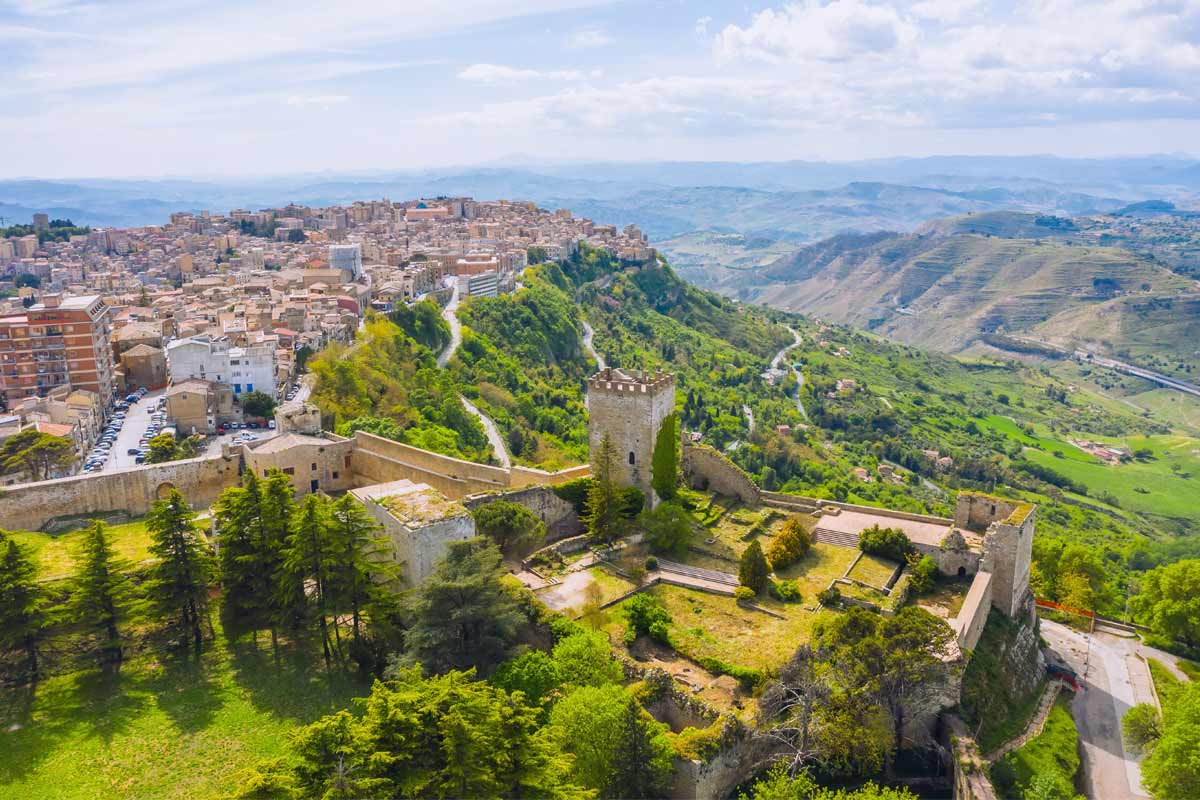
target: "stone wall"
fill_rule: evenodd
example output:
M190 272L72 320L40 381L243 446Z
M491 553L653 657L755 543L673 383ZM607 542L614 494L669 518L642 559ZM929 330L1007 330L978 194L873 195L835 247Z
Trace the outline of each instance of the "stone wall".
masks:
M403 444L362 431L355 433L352 465L356 478L355 485L365 485L407 479L416 483L425 483L437 489L451 499L461 499L473 495L531 486L551 486L590 474L590 466L584 465L553 472L521 467L506 468L470 462Z
M701 445L685 445L682 449L682 469L686 484L693 488L715 492L722 495L738 498L747 504L756 504L759 500L759 491L746 472L712 447Z
M180 490L194 508L207 508L224 489L238 484L240 459L237 455L205 457L6 487L0 493L0 527L19 530L40 530L57 517L84 517L122 511L137 517L147 513L153 503L173 487Z
M243 450L246 468L263 478L269 469L276 468L287 474L296 493L302 495L316 491L329 492L345 491L357 485L352 466L352 454L355 449L354 440L328 435L322 438L308 437L286 448L276 449L266 447L259 451L249 448Z
M528 486L523 488L505 492L474 495L463 500L463 504L472 511L481 505L498 500L504 500L522 505L538 516L547 527L547 541L551 542L581 533L582 527L579 516L573 504L561 498L548 486Z
M964 652L972 650L976 647L986 625L991 606L992 584L992 574L985 572L977 572L958 615L951 625L956 634L959 647Z

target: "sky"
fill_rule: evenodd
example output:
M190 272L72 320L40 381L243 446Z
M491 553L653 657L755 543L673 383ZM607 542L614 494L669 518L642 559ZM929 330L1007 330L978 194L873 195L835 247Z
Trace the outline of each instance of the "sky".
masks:
M415 0L379 2L311 0L0 0L0 176L221 176L394 169L537 160L836 160L941 154L1050 154L1087 157L1176 152L1200 156L1200 0L807 0L755 3L690 0Z

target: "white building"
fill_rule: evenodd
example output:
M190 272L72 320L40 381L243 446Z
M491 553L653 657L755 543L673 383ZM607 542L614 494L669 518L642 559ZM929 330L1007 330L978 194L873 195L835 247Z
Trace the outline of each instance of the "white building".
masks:
M331 268L344 270L350 273L353 280L357 281L361 278L363 271L362 249L360 244L346 244L344 245L331 245L329 249L330 264Z
M172 341L166 348L172 382L177 383L194 378L224 383L231 387L235 397L245 392L258 391L276 398L276 380L277 368L274 347L266 344L246 347L230 347L228 339L204 335Z

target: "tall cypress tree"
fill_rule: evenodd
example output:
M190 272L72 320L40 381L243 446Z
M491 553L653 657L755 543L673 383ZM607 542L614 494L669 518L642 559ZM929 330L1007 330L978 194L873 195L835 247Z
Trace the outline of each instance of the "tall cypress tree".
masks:
M744 550L739 563L739 583L753 590L756 594L761 592L766 588L769 581L770 568L759 543L756 539Z
M664 798L668 792L671 769L670 745L663 734L655 729L659 724L650 719L637 702L631 698L623 712L612 756L613 770L604 796L623 798Z
M329 533L331 549L335 556L327 589L331 607L336 614L350 613L355 646L360 642L362 613L365 607L378 597L381 587L374 576L384 576L393 571L385 558L389 547L387 539L379 535L380 527L351 494L345 494L331 504L329 518Z
M178 627L183 644L190 634L198 654L203 643L203 623L208 618L208 595L213 573L212 557L207 542L194 525L195 515L178 489L172 489L166 499L155 502L147 518L147 524L151 537L150 553L156 557L148 594L158 612Z
M285 571L291 584L303 593L305 584L311 581L310 601L316 614L322 639L324 658L327 670L331 665L332 646L329 619L330 610L328 590L331 582L333 566L339 554L335 550L329 532L327 501L321 495L311 494L306 497L300 511L294 516L294 523L285 548ZM332 634L341 642L335 619ZM340 659L341 651L339 646L337 650ZM289 594L295 588L287 588Z
M79 560L71 584L71 592L67 607L67 615L101 640L99 660L103 669L118 669L123 659L123 626L128 622L134 607L134 590L130 575L133 566L126 560L118 558L113 550L106 524L96 519L85 532Z
M25 659L25 674L32 683L40 678L39 649L46 624L44 594L37 581L37 567L29 553L14 540L0 530L0 652L24 651Z
M667 501L674 499L678 491L680 452L680 439L677 415L673 413L665 418L656 436L652 459L652 487L660 500Z
M231 487L223 491L213 509L219 547L218 576L222 589L222 612L226 632L235 634L245 630L256 631L265 618L269 605L269 584L270 578L263 548L262 501L260 486L252 470L246 470L241 487Z
M603 436L592 465L592 481L589 487L585 519L590 537L604 543L611 543L618 537L621 517L621 505L614 474L616 467L616 455L614 445L606 432Z
M295 510L294 490L288 476L278 469L270 469L261 485L262 538L260 546L263 577L269 583L265 590L269 598L269 610L273 647L278 661L278 630L282 628L293 633L300 631L305 623L306 601L303 585L291 580L284 565L288 538Z

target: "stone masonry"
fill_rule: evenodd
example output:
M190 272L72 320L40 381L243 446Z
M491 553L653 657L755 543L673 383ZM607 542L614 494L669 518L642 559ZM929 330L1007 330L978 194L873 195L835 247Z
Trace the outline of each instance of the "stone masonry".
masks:
M589 444L593 463L605 433L610 437L616 453L616 479L619 484L636 486L643 490L651 507L659 501L651 488L653 451L656 437L665 419L675 411L675 378L673 374L660 372L650 373L643 371L630 375L609 366L588 380Z

